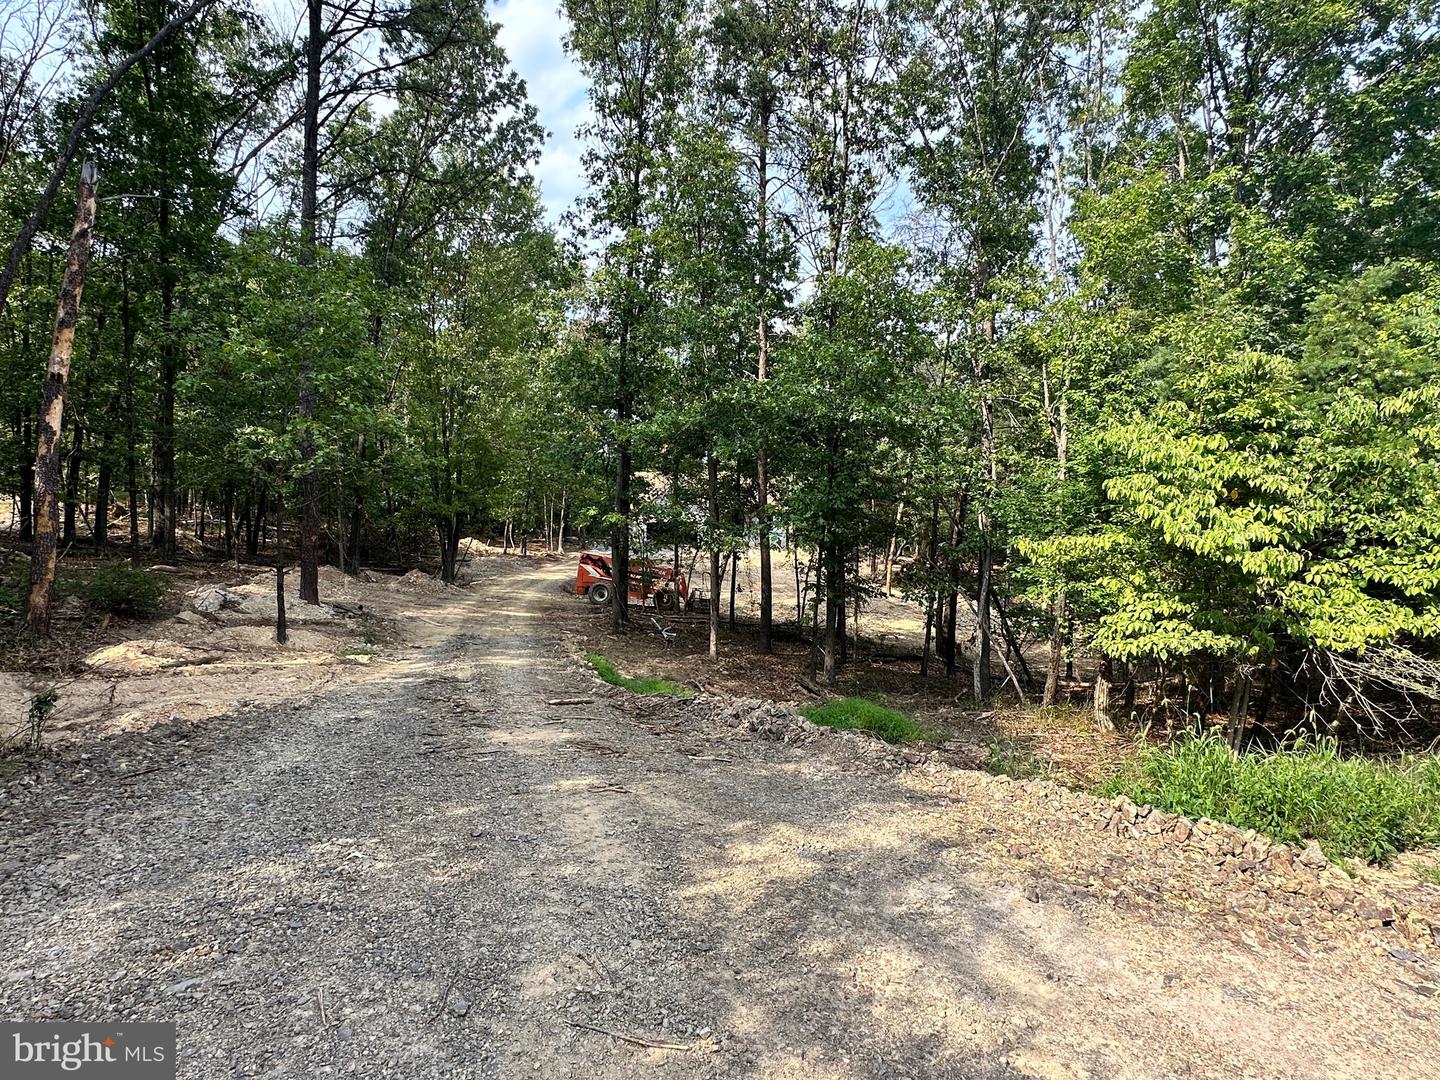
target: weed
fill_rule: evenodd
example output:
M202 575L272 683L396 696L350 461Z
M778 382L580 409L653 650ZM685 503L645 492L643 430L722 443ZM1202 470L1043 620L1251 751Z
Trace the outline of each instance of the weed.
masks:
M1440 886L1440 865L1431 865L1416 868L1415 872L1417 877L1424 882L1435 885Z
M51 687L32 697L27 710L28 729L26 733L26 749L32 752L37 752L42 748L44 732L50 718L58 703L59 696L56 688Z
M887 742L899 744L915 742L925 738L926 732L914 721L903 713L860 697L847 697L801 708L799 713L814 723L841 730L869 730Z
M1003 775L1019 780L1049 777L1051 769L1049 763L1038 758L1030 751L1008 744L1003 744L997 740L991 740L985 770L994 775Z
M77 596L98 611L130 616L147 617L157 613L167 589L167 582L162 576L118 562L62 573L56 581L56 597Z
M646 677L629 677L622 675L609 659L598 653L587 653L586 659L604 682L623 688L640 695L665 695L677 697L693 697L695 691L665 679Z
M1295 845L1314 838L1332 859L1355 855L1384 864L1400 851L1440 843L1440 759L1433 755L1405 756L1391 762L1343 755L1334 739L1301 739L1276 751L1236 754L1217 736L1191 737L1171 747L1145 750L1131 768L1108 781L1103 790L1194 818L1203 816L1262 832L1274 839Z

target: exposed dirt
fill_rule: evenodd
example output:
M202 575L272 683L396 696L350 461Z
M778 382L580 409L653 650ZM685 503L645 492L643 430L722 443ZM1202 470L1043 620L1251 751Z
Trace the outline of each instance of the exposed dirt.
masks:
M969 693L968 662L963 660L955 678L945 678L941 663L934 660L929 679L919 678L923 620L918 606L880 595L871 598L861 623L862 639L840 671L837 694L866 696L910 714L940 740L960 739L1004 759L1009 768L1086 785L1096 783L1119 767L1134 747L1136 737L1098 728L1089 705L1066 705L1050 710L1023 708L1003 684L1004 674L998 665L994 674L1001 691L993 704L977 709ZM724 598L719 662L709 659L708 612L667 614L637 611L630 631L619 638L612 634L609 611L573 603L556 614L565 633L615 661L626 673L661 676L728 694L783 700L814 700L804 685L811 648L796 634L792 570L784 558L777 558L775 581L788 589L776 603L773 653L761 656L756 647L753 566L742 560L735 628L728 623L728 594ZM1043 658L1038 648L1030 659L1038 671ZM1074 684L1074 689L1089 694L1089 685Z
M1401 948L1381 930L1325 925L1298 900L1283 921L1200 858L1149 851L1066 821L1020 784L938 783L933 768L891 769L717 727L670 722L652 705L604 687L576 662L575 602L560 593L573 563L485 559L473 587L404 589L387 582L350 586L367 611L316 627L334 647L238 652L229 659L116 679L141 722L76 717L50 757L10 776L0 817L0 948L8 958L0 1005L10 1017L179 1021L182 1076L614 1077L923 1078L1434 1076L1440 1008L1431 948ZM143 696L165 694L187 669L199 706L148 708ZM180 644L203 653L247 626L204 625Z

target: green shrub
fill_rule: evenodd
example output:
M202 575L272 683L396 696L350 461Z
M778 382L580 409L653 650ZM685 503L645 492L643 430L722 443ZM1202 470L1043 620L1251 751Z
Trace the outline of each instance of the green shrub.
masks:
M1390 762L1342 754L1334 739L1300 740L1273 752L1236 754L1218 737L1191 738L1168 748L1145 750L1133 767L1109 781L1103 791L1194 818L1207 817L1264 833L1276 840L1296 845L1314 838L1331 859L1352 855L1383 863L1402 850L1440 843L1440 759L1432 755L1406 756Z
M130 616L150 616L158 612L167 588L165 577L121 563L110 563L91 568L78 569L61 574L56 581L56 597L78 596L95 610Z
M598 653L588 653L586 659L604 682L620 687L641 695L665 695L679 697L693 697L695 691L665 679L641 677L624 677L609 659Z
M800 708L801 715L817 724L841 730L865 730L873 732L886 742L900 744L918 741L925 737L925 731L909 717L898 711L859 697L849 697Z

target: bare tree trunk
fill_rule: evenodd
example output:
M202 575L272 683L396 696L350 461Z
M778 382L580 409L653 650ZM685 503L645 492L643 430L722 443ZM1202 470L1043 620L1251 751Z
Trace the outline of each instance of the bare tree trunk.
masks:
M58 524L59 444L72 353L96 213L96 185L98 179L94 165L88 162L82 167L77 198L77 207L58 304L50 357L39 410L39 434L35 464L35 531L26 619L29 632L38 637L49 636L51 601L57 556L56 535Z

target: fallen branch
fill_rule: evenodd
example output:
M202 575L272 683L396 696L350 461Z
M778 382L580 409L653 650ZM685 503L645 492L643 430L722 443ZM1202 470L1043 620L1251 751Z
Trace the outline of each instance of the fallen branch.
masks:
M707 1038L691 1043L681 1043L663 1040L654 1040L643 1037L630 1035L582 1022L567 1020L566 1022L572 1027L605 1035L621 1041L648 1048L687 1051L714 1052L717 1048L713 1039Z
M220 655L208 655L197 658L178 659L167 662L153 670L158 671L165 671L187 666L200 666L222 662L224 657Z
M124 774L116 778L117 782L121 782L133 779L159 771L166 767L165 765L157 765L151 767Z
M582 697L578 698L562 698L549 700L545 703L550 706L559 706L588 704L593 703L595 699L591 697Z

